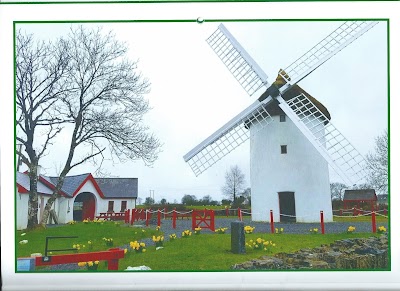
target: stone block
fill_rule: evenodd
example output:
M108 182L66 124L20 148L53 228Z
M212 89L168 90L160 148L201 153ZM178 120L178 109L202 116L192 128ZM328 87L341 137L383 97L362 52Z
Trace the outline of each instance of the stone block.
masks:
M231 223L231 251L236 254L243 254L246 252L245 249L245 237L244 226L244 222L240 221L235 221Z

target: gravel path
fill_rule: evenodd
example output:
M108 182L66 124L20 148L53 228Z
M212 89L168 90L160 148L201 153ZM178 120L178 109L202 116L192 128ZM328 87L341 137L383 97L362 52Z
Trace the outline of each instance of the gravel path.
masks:
M325 223L325 233L342 233L346 231L349 226L355 226L357 232L372 232L371 226L371 222L331 222L329 223ZM305 234L309 233L310 228L318 228L320 231L320 223L274 223L275 228L284 228L284 233L297 234ZM164 233L166 237L173 233L180 237L182 230L191 229L191 219L178 219L176 225L176 229L172 229L172 220L162 220L161 229ZM254 233L261 233L270 232L270 223L262 222L253 222L248 218L244 220L245 225L249 225L255 228ZM230 223L237 220L233 219L217 218L215 221L215 228L224 227L228 227L227 233L230 233ZM387 223L377 223L377 227L382 225L387 228ZM209 230L204 228L203 233L213 233ZM152 228L156 226L148 226Z

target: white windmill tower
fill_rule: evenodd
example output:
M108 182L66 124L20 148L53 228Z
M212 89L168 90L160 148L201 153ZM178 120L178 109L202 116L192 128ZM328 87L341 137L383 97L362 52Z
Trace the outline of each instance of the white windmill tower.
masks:
M319 213L323 209L326 221L332 221L332 213L328 163L347 185L354 185L365 177L366 161L330 121L330 115L326 108L296 84L375 25L378 22L364 21L353 21L344 23L293 63L279 72L278 77L271 86L267 81L267 76L225 27L221 23L218 28L207 40L211 47L244 89L251 96L264 86L267 90L254 102L184 156L184 160L190 165L196 176L200 174L250 138L250 175L252 194L252 221L269 221L269 210L273 210L275 221L319 222Z

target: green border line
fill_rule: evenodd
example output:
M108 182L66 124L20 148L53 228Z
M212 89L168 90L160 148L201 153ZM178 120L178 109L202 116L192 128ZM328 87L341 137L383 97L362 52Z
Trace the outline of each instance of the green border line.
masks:
M30 1L24 2L20 1L12 2L8 1L4 2L0 2L0 5L37 5L60 4L66 5L75 4L152 4L185 3L280 3L311 2L381 2L378 0L223 0L219 1L215 0L155 0L145 0L141 1L137 0L135 1L131 0L123 1L119 0L113 1L90 1L84 0L86 1ZM397 2L400 0L387 0L384 2Z
M390 18L351 18L305 19L301 19L204 19L202 23L207 22L213 23L216 22L299 22L297 21L306 22L344 21L346 20L359 21L361 20L366 21L373 20L386 22L387 26L387 81L388 89L387 93L388 111L388 118L387 122L388 130L388 219L388 269L338 269L316 270L292 270L296 272L365 272L391 271L391 230L390 191L390 122L390 32ZM157 19L151 20L92 20L50 21L13 21L13 33L14 73L14 182L16 183L17 162L16 153L16 60L16 24L45 24L74 23L164 23L196 23L198 19L164 20ZM200 272L216 272L221 273L232 272L236 273L240 272L287 272L290 270L242 270L238 271L230 270L204 270L200 271L194 270L185 271L154 270L146 272L155 273L177 273ZM15 186L14 191L14 243L17 244L17 205L16 201L17 197L17 190ZM36 271L28 273L48 274L69 273L82 273L78 271L57 271L53 272L45 271ZM17 249L15 246L15 274L25 274L28 272L17 271ZM95 273L121 273L125 271L97 271ZM152 3L163 3L168 1L149 1ZM321 2L323 1L306 0L303 2ZM111 3L128 3L124 1L117 1ZM192 1L195 2L215 2L213 1L203 1ZM182 1L169 1L169 3L176 3ZM304 1L293 1L287 0L287 2L302 2ZM238 2L236 1L220 1L223 2ZM24 4L34 4L32 1ZM58 4L61 2L48 2ZM264 1L253 1L256 2L266 2ZM134 2L138 4L143 2ZM6 3L0 2L1 5ZM241 1L244 2L251 2L249 1Z

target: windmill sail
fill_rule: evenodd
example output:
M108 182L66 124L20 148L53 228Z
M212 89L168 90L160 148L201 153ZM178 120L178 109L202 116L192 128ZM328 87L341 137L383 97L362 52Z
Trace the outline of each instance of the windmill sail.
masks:
M250 120L260 121L263 127L273 120L265 108L275 97L280 103L281 109L294 121L296 125L307 137L321 154L344 180L352 185L364 177L364 159L330 122L324 134L311 131L305 124L306 120L301 120L295 111L291 107L298 103L293 100L290 105L280 96L336 54L378 23L369 21L350 21L343 24L285 69L280 71L281 82L274 82L261 97L246 109L184 156L184 160L189 164L197 177L201 173L248 139L250 134L247 129L246 123ZM247 92L251 95L263 86L267 86L267 76L222 24L207 40L211 47ZM262 118L251 118L253 114ZM319 117L320 112L314 116ZM314 117L314 121L320 119Z
M261 88L264 87L268 87L267 76L263 70L258 65L227 29L223 24L220 24L217 29L206 41L226 66L247 93L251 96Z
M222 158L250 138L249 126L257 124L261 125L256 128L260 129L274 120L273 119L265 108L273 99L270 97L262 102L256 101L251 105L227 123L213 134L184 156L184 160L189 164L196 176L200 175L203 172Z
M290 84L296 84L328 60L370 29L379 22L363 21L346 21L325 38L314 46L294 62L283 70L292 80L287 79L284 74L280 75L286 80L287 84L286 86L282 88L281 93L290 88Z
M367 162L363 157L339 131L321 111L310 100L307 96L301 94L287 101L280 97L277 98L280 107L312 144L325 159L340 177L349 185L356 184L361 181L366 177L366 172Z

